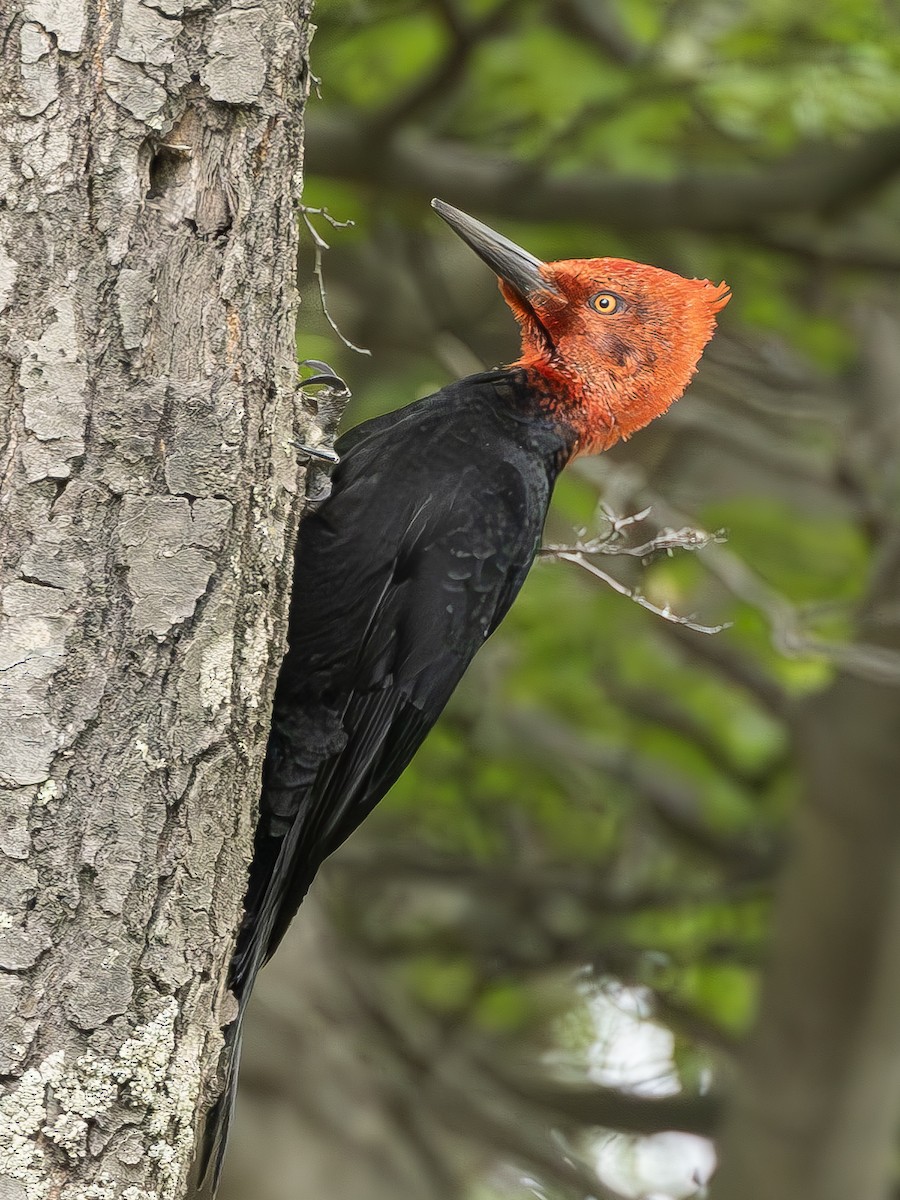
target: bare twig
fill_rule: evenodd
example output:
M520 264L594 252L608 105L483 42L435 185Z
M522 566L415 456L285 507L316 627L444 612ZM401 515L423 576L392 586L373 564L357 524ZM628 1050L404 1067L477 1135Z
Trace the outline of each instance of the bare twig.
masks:
M710 1094L679 1094L672 1096L641 1096L612 1088L581 1084L568 1084L551 1079L509 1071L500 1072L495 1069L496 1078L510 1095L536 1109L546 1111L549 1119L569 1123L599 1126L637 1134L651 1135L664 1130L680 1130L707 1137L712 1134L721 1116L722 1102L718 1096Z
M691 617L681 616L673 612L667 603L662 608L656 605L637 590L628 587L595 565L582 552L572 553L557 551L552 557L576 564L595 577L601 580L618 593L632 600L641 607L671 623L683 625L697 632L711 635L719 633L730 627L730 623L708 626L700 624Z
M515 12L519 0L500 0L496 7L480 20L468 25L455 7L442 0L440 11L451 37L451 42L444 57L412 85L409 91L391 100L385 108L373 116L366 126L368 133L374 140L400 127L411 118L421 119L423 111L433 102L447 98L458 84L467 78L467 70L472 54L492 36L502 31L507 19Z
M602 512L610 527L608 533L586 540L580 538L573 544L550 544L539 551L541 557L574 563L601 580L618 593L665 620L707 634L715 634L729 627L727 623L715 626L700 625L693 617L682 616L673 612L667 603L662 608L646 598L639 590L629 587L602 570L590 558L597 555L623 555L646 559L662 552L671 556L676 549L696 551L726 539L724 529L711 533L686 525L678 529L665 527L650 538L636 546L621 544L624 530L643 521L651 511L649 507L628 517L620 517L604 508Z
M322 263L322 252L331 248L321 236L310 219L310 214L322 216L333 228L344 228L354 226L353 220L340 221L335 218L324 208L315 208L303 205L300 211L313 243L315 258L314 267L323 313L331 327L343 343L350 349L362 355L371 356L371 350L359 346L350 341L342 332L331 315L327 305L326 292Z
M605 60L634 66L648 57L646 49L630 37L625 28L619 20L613 6L595 3L590 0L560 0L555 6L551 5L550 10L556 22L594 46Z
M631 891L612 886L598 877L596 866L586 869L559 868L550 864L482 863L428 851L417 845L398 849L395 835L360 845L352 844L332 861L331 873L350 873L353 877L376 881L380 895L387 886L412 884L422 889L460 887L469 898L477 894L479 910L485 893L490 893L493 904L506 903L520 913L530 899L540 904L549 894L567 894L586 906L592 914L625 915L668 908L681 910L720 901L724 895L735 904L767 893L771 873L761 868L755 879L746 872L724 884L641 886Z
M676 549L691 551L700 550L711 544L727 540L725 531L721 529L711 533L687 525L679 529L665 528L646 541L636 546L622 545L617 538L624 528L645 518L652 511L648 508L629 518L617 518L604 512L611 525L611 534L585 540L579 539L575 544L552 544L541 548L539 556L555 558L576 555L622 555L646 559L662 552L671 556Z

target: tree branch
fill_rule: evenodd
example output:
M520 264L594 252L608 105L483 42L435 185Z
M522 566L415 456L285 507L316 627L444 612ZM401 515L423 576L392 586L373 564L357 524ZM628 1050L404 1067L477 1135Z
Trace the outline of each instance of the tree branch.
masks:
M830 213L865 195L900 171L900 125L872 131L849 145L813 143L755 172L701 172L661 181L594 170L552 175L509 157L428 136L426 132L406 130L387 143L373 141L352 116L314 112L307 124L307 160L311 170L322 175L365 183L382 182L422 196L447 195L457 204L512 219L598 221L598 213L607 227L641 230L675 228L714 232L752 233L770 220L794 213Z
M598 877L596 867L581 869L570 865L563 868L540 864L491 861L484 863L429 852L418 845L405 851L397 848L395 836L371 842L363 839L349 843L332 859L331 872L347 872L358 878L377 880L380 887L412 881L418 887L460 886L467 895L489 893L494 903L507 898L517 905L531 897L541 901L550 893L568 894L589 908L592 913L617 916L670 908L682 909L721 901L723 896L736 903L759 894L759 882L768 879L764 872L755 880L742 879L717 885L641 887L633 890L605 886Z
M628 749L585 738L548 713L540 710L516 708L504 714L509 727L520 734L520 752L538 761L549 757L553 763L568 762L582 763L621 781L639 797L660 823L698 852L733 869L755 873L762 869L770 869L777 852L768 832L761 827L734 836L713 828L701 810L695 791L689 784Z
M580 1125L592 1125L640 1135L650 1135L664 1131L675 1130L708 1137L713 1134L720 1118L722 1106L720 1098L714 1095L677 1095L652 1098L631 1094L615 1089L596 1086L562 1084L549 1079L518 1077L505 1073L502 1078L505 1089L531 1106L547 1110L551 1119L574 1122Z
M644 48L632 40L619 20L613 5L592 0L560 0L555 4L550 5L550 17L563 29L587 39L605 59L629 65L635 65L647 56Z

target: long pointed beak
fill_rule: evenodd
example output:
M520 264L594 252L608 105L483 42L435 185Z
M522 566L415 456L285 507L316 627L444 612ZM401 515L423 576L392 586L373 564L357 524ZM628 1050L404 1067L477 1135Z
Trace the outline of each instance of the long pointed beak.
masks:
M518 245L479 221L435 197L430 204L461 239L505 282L513 288L527 302L538 293L558 295L557 289L541 274L542 262Z

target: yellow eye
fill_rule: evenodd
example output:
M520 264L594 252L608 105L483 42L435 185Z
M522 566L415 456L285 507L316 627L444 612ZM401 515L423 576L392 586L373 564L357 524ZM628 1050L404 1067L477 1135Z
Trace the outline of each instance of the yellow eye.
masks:
M620 303L618 298L615 294L608 292L600 292L592 297L589 302L590 306L596 311L604 315L609 315L616 312Z

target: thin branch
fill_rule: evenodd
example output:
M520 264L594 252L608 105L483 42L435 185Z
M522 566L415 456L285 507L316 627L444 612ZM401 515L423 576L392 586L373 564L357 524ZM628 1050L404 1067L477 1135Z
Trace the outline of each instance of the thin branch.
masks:
M751 880L744 875L740 879L714 885L646 887L628 891L620 887L608 888L598 876L596 866L583 870L569 866L563 868L531 863L523 865L510 861L482 863L435 854L417 845L405 852L397 849L396 838L379 842L348 843L332 861L331 870L379 881L379 887L412 881L418 888L457 886L467 893L490 893L493 902L506 901L518 908L531 897L541 903L550 893L568 894L585 905L594 913L620 916L664 909L686 909L721 901L724 897L736 903L759 896L770 880L765 875Z
M706 390L727 393L729 389L716 387L712 380L707 380L705 386L692 396L691 404L675 408L669 416L669 427L694 438L699 432L707 443L716 444L740 459L758 463L783 479L821 491L833 491L833 476L828 465L812 452L798 447L796 436L792 443L785 434L792 431L783 429L785 417L781 415L782 431L772 430L758 420L751 420L737 412L729 411L727 421L723 421L721 405L717 406L703 399L699 393Z
M736 554L713 546L704 561L706 566L734 596L755 608L767 621L773 646L786 657L795 658L807 656L821 658L848 672L875 683L900 684L900 652L889 647L860 642L852 643L829 642L808 634L805 629L807 614L767 584Z
M313 243L315 256L314 267L314 274L316 278L323 312L330 326L346 347L362 355L371 356L371 350L358 346L350 341L341 331L328 309L322 259L323 251L330 249L330 245L320 235L310 219L310 214L320 215L335 228L346 228L354 225L353 220L341 221L336 219L324 208L314 208L302 205L300 211Z
M546 1110L550 1120L575 1122L580 1125L597 1126L635 1134L650 1135L670 1129L710 1137L715 1131L721 1115L722 1105L719 1097L712 1095L677 1095L651 1098L604 1087L567 1085L546 1079L504 1073L501 1077L505 1089L518 1101Z
M663 693L622 687L607 683L606 689L611 698L629 714L670 731L682 741L693 745L716 770L742 787L754 790L763 789L786 767L787 756L782 750L770 757L763 766L752 769L739 765L713 735L711 730L687 710L674 703Z
M578 551L573 553L558 550L553 552L549 557L573 563L600 580L619 594L631 600L639 606L671 623L684 626L696 632L711 635L718 634L731 626L728 622L713 626L702 625L691 617L678 615L672 611L668 604L660 607L649 600L638 590L630 588L601 569L587 558L584 552Z
M795 230L780 232L777 228L757 234L754 239L765 247L825 266L853 270L861 270L894 275L900 273L900 249L854 237L842 221L838 237L830 230Z
M622 555L645 559L664 553L671 556L675 550L698 551L713 543L727 541L725 531L721 529L711 533L686 525L678 529L664 528L643 543L633 546L621 544L616 538L627 526L640 522L650 514L652 508L646 508L641 512L628 518L618 518L604 510L604 515L611 524L611 533L571 544L552 544L542 547L539 552L540 557L554 558L577 555L606 555L611 556Z
M626 555L646 560L660 553L671 555L676 549L699 551L712 543L726 540L724 529L711 533L686 525L679 529L664 528L642 544L631 546L622 543L623 531L644 521L651 511L649 507L631 516L619 517L603 506L601 510L610 527L608 533L585 541L580 539L573 545L548 545L539 551L539 557L573 562L605 582L617 592L629 598L642 607L668 621L686 626L698 632L713 634L728 628L728 624L713 627L700 625L691 617L684 617L673 613L667 604L662 609L646 599L637 589L629 588L587 560L593 555Z
M606 60L631 66L636 65L648 56L644 47L632 40L619 20L614 5L607 3L599 3L595 0L559 0L550 6L550 16L563 28L584 38L597 49Z
M619 780L644 802L658 821L695 850L745 877L760 878L760 872L769 872L778 854L777 843L770 830L760 827L733 834L714 828L709 822L692 784L630 748L586 737L544 710L513 707L504 711L504 722L518 737L520 754L540 763L549 760L559 770L559 764L580 764Z
M498 1085L495 1068L476 1053L470 1039L458 1036L459 1025L443 1032L432 1019L426 1029L422 1008L410 1008L394 990L390 996L379 995L377 983L370 972L355 968L350 958L343 964L348 982L353 988L359 1005L380 1039L391 1042L392 1058L406 1063L409 1075L416 1080L422 1106L439 1119L441 1126L476 1140L494 1155L527 1165L556 1184L583 1196L588 1195L604 1200L625 1200L621 1195L603 1185L591 1169L568 1152L557 1135L537 1113L517 1112L504 1102L504 1091ZM419 1036L414 1040L410 1028L417 1029Z

